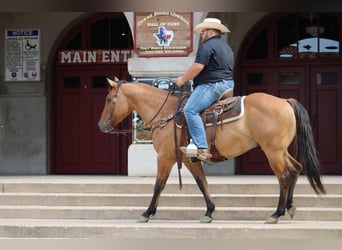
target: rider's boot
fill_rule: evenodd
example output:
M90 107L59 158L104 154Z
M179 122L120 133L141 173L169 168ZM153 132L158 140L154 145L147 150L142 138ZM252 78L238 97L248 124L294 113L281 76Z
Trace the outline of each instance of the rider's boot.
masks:
M204 161L209 161L212 156L209 151L209 149L192 149L190 148L189 150L189 146L187 147L183 146L185 147L180 147L180 150L188 157L197 157L199 160Z

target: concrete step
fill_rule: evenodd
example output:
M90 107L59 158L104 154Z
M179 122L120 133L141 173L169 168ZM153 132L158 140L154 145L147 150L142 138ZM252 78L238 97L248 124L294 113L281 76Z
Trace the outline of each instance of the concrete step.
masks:
M291 239L342 239L342 221L302 221L298 220L290 221L285 221L275 225L263 224L263 221L249 220L215 221L209 224L198 223L198 221L186 220L154 220L148 223L138 223L134 220L51 220L19 219L15 220L5 219L0 219L0 237L5 238L68 238L95 238L118 239L124 240L129 239L217 239Z
M209 188L216 205L216 210L213 215L214 221L210 224L200 224L199 220L205 214L205 204L202 196L192 178L183 178L184 188L179 192L178 178L170 178L160 199L157 214L147 223L136 223L140 216L147 208L152 196L155 178L138 178L111 176L29 176L19 177L8 176L0 178L0 238L14 238L18 237L33 238L118 238L123 239L138 238L224 238L289 238L341 238L342 226L342 178L337 176L329 176L324 178L329 194L322 196L315 195L304 176L300 176L295 193L295 204L297 208L297 217L291 221L288 215L284 216L277 225L264 225L264 220L275 211L278 198L278 185L274 176L248 176L208 177Z
M10 218L15 219L19 218L24 219L92 219L112 220L113 219L124 220L139 219L141 214L145 211L147 207L133 206L125 206L121 207L115 206L90 206L41 206L38 205L34 206L0 206L0 218L8 219ZM214 220L264 220L274 212L276 208L266 207L217 207L213 215ZM198 220L205 214L205 207L175 207L159 206L156 215L151 218L167 220ZM325 208L297 207L297 213L296 218L303 220L314 220L337 221L342 221L342 208ZM290 219L287 214L284 218Z
M152 194L102 194L98 193L94 194L80 193L0 193L0 205L32 206L38 204L42 206L147 206L151 200ZM274 194L213 194L212 197L216 206L229 207L243 206L250 207L255 207L259 206L268 207L276 207L278 200L278 195ZM318 196L314 194L295 194L294 199L295 205L301 207L329 207L342 208L342 194L329 194L322 196ZM199 207L204 205L204 198L197 190L197 194L169 193L163 193L158 204L164 206L194 206Z
M137 177L115 176L76 176L68 175L66 176L6 176L0 177L0 193L95 193L119 194L123 193L140 194L152 194L155 181L155 177ZM275 175L268 176L244 176L208 177L209 190L211 194L279 194L279 188ZM199 191L195 181L190 177L183 177L183 188L180 192L177 178L169 178L165 189L162 193L198 193ZM323 176L323 181L327 188L328 194L342 194L342 179L337 176ZM297 183L295 193L298 194L314 194L305 176L300 176Z

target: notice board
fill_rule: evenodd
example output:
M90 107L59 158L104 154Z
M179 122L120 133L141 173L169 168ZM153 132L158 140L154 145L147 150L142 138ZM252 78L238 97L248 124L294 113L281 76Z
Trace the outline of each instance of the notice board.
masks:
M40 29L9 29L5 31L5 81L40 81Z

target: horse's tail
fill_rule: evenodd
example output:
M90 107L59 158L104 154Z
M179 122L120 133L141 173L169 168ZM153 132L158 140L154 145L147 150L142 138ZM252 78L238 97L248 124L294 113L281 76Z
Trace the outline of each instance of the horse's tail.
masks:
M303 166L308 179L310 184L316 193L318 194L320 193L325 194L326 192L325 188L321 181L320 175L319 162L313 137L311 125L309 116L306 110L301 103L294 99L287 99L288 103L292 106L296 119L296 136L297 148L299 152L300 161Z

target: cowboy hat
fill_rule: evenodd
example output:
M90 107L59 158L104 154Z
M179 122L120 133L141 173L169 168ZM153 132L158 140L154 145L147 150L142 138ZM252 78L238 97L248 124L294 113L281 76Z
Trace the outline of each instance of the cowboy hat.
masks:
M199 24L194 28L194 32L197 33L201 33L203 29L214 29L218 30L223 33L227 32L231 32L230 31L227 27L222 24L221 25L221 20L220 20L216 18L205 18L203 22Z

